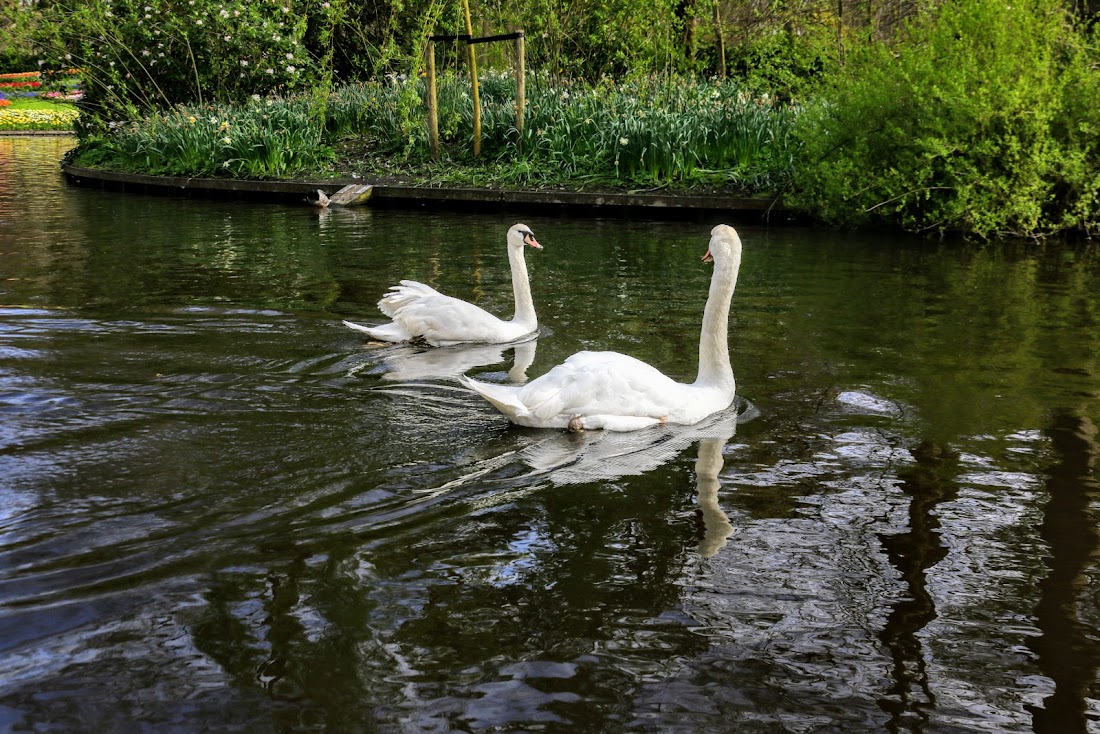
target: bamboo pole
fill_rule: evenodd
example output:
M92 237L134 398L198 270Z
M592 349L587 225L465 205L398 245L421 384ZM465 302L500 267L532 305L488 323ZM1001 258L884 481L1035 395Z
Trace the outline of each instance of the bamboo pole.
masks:
M719 64L718 73L720 79L725 79L727 73L725 55L725 46L721 20L720 7L719 0L714 0L713 9L713 16L716 36L717 38L717 51Z
M525 97L525 40L522 31L516 39L517 66L515 120L515 125L518 135L518 144L522 150L524 123Z
M428 84L427 97L429 136L432 159L439 160L438 115L435 61L434 42L429 40L427 46L427 80Z
M474 139L473 144L474 157L479 157L481 150L481 113L479 93L479 85L476 66L476 54L474 45L467 42L468 60L472 86ZM469 0L462 0L465 20L466 33L472 40L473 34Z

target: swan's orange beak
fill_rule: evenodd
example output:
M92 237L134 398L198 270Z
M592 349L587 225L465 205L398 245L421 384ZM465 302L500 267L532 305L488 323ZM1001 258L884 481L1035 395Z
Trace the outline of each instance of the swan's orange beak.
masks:
M540 250L544 249L537 241L532 234L528 233L523 238L524 243L533 248Z
M701 258L704 263L709 263L715 261L708 247L706 254Z

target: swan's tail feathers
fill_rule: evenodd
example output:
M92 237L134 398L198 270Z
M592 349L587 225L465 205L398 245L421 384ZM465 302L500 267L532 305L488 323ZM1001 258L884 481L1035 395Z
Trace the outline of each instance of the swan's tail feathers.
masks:
M368 327L351 321L343 320L343 325L353 330L369 334L372 327Z
M478 394L490 403L499 411L511 420L528 415L530 410L518 399L517 393L519 389L517 386L501 385L477 381L462 375L460 382Z
M377 304L382 313L392 318L402 309L423 297L441 295L429 286L410 280L402 280L399 285L392 286Z
M390 342L402 342L411 340L410 335L396 323L390 323L372 327L345 320L341 322L349 328L359 332L363 333L376 340Z

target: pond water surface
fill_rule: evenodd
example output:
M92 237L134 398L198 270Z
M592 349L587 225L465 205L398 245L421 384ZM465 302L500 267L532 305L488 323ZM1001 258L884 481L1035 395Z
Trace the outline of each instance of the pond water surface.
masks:
M739 225L745 256L731 312L730 344L740 397L735 407L696 427L585 435L513 427L453 378L463 370L496 381L538 376L579 348L624 350L683 380L694 379L700 317L711 270L700 262L713 223L539 215L438 213L188 200L73 188L61 179L57 162L73 140L0 138L0 730L69 731L1054 732L1100 731L1099 639L1100 257L1089 247L1004 243L978 246L806 229ZM414 278L508 316L512 306L503 235L516 220L528 223L546 250L527 254L541 327L537 341L511 348L371 348L339 321L383 322L374 302L398 278Z

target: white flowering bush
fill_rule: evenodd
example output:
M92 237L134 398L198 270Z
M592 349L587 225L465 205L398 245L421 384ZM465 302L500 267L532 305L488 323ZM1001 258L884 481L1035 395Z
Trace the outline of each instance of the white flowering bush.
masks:
M253 0L249 2L205 0L66 0L40 3L43 21L43 65L56 68L81 67L85 90L84 111L101 122L131 119L179 104L241 102L253 95L289 94L331 82L325 71L327 43L345 0Z

